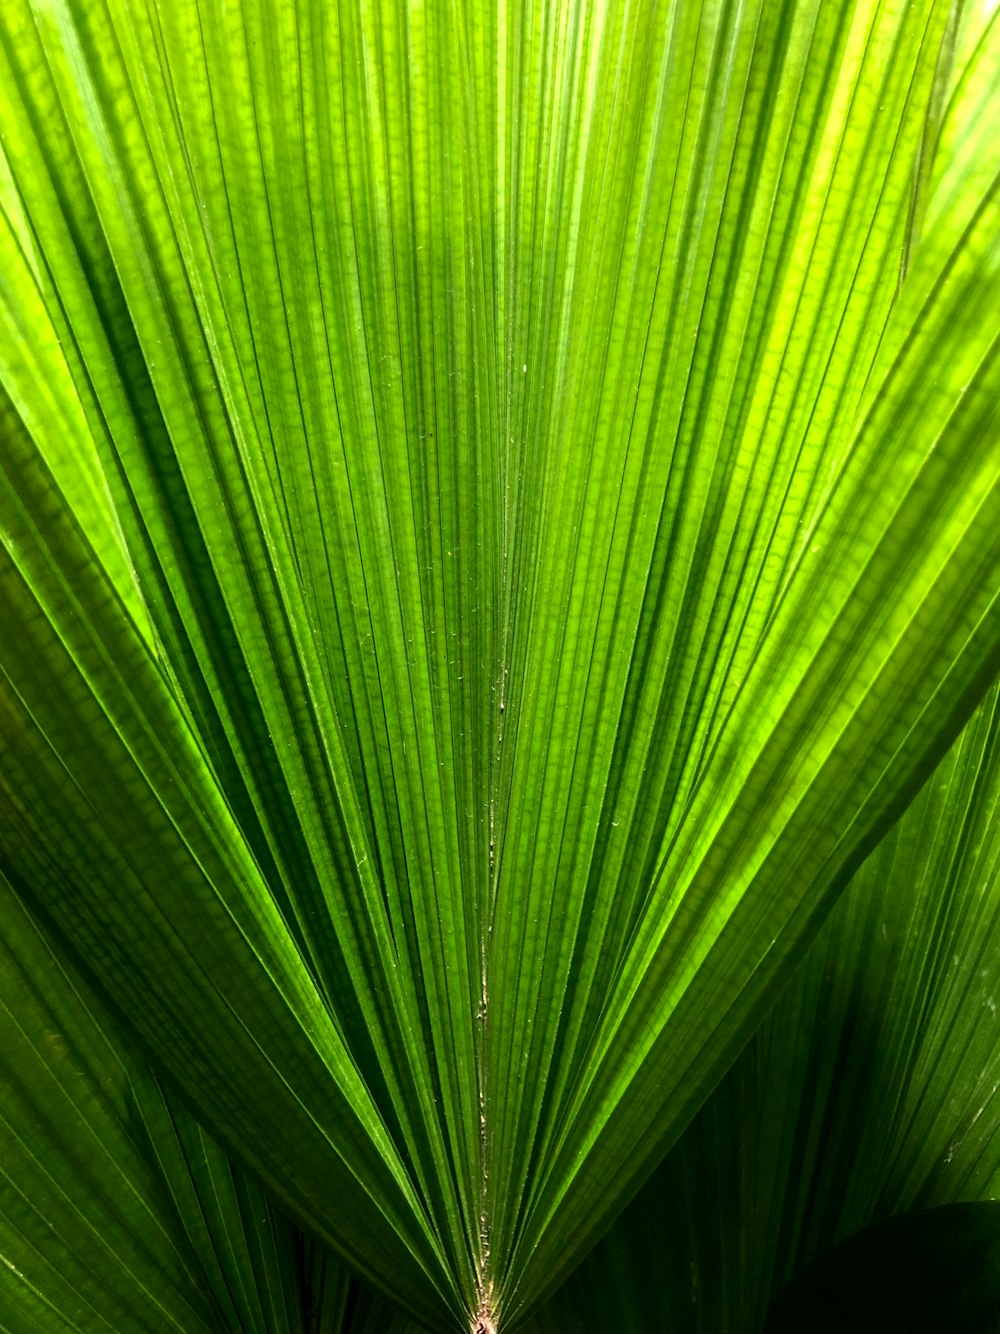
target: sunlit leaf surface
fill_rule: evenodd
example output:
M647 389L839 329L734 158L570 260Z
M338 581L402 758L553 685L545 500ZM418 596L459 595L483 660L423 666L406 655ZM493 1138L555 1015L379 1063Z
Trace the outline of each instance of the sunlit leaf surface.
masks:
M480 3L325 0L7 0L0 15L0 747L0 864L17 891L88 969L211 1129L305 1226L413 1315L441 1326L531 1309L565 1277L675 1139L778 993L835 893L946 749L1000 664L1000 234L995 23L932 3Z
M999 1204L982 1215L936 1214L933 1207L1000 1199L1000 1044L997 1039L1000 963L995 945L1000 927L1000 706L994 689L902 820L858 871L771 1014L671 1153L609 1233L530 1327L534 1334L597 1334L613 1325L625 1334L654 1329L670 1334L760 1334L774 1299L803 1268L873 1223L930 1209L887 1233L851 1246L841 1268L804 1283L781 1328L807 1329L810 1300L818 1329L836 1313L842 1329L862 1329L897 1291L909 1294L883 1329L918 1329L912 1303L922 1280L909 1269L923 1253L924 1316L957 1331L966 1305L961 1281L969 1281L969 1316L980 1300L999 1318L992 1251L1000 1242ZM816 1297L824 1281L845 1289L839 1302ZM875 1307L851 1301L867 1281Z

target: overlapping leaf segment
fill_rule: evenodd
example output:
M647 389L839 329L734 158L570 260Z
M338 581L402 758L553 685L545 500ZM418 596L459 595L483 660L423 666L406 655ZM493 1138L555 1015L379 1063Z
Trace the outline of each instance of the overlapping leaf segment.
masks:
M759 1017L833 892L957 731L998 663L1000 226L994 22L931 3L509 4L133 3L10 0L0 20L2 524L2 868L95 979L199 1114L297 1217L418 1317L436 1323L525 1311L570 1270L697 1107Z
M664 1161L612 1229L530 1327L532 1334L588 1334L613 1327L629 1334L660 1328L670 1334L760 1334L775 1296L801 1268L838 1242L880 1219L911 1227L916 1209L940 1232L916 1273L904 1269L917 1251L910 1240L894 1271L880 1256L885 1285L905 1299L930 1272L914 1327L984 1329L971 1301L957 1290L962 1233L938 1206L995 1200L1000 1194L1000 1056L996 1034L1000 981L1000 707L995 687L903 818L858 870L771 1013ZM985 1243L996 1245L998 1204L980 1206L982 1227L971 1277L996 1305L995 1265L988 1262ZM842 1328L879 1328L872 1312L873 1285L861 1269L845 1287L843 1302L855 1302L854 1317L842 1316ZM798 1328L830 1327L830 1295L799 1314Z
M6 883L0 883L4 942L0 950L0 1032L4 1069L0 1111L0 1304L3 1326L17 1334L165 1334L303 1334L295 1234L252 1179L230 1166L223 1152L114 1034L93 996L65 971Z

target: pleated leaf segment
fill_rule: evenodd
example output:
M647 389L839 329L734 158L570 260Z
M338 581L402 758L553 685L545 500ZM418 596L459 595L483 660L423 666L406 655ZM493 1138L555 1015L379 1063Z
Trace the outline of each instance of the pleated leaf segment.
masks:
M1000 257L994 24L925 0L586 4L285 0L8 0L0 17L0 618L1 866L16 891L98 983L204 1123L300 1223L417 1318L436 1328L498 1328L552 1292L647 1176L761 1020L836 893L955 737L1000 662Z
M1000 706L995 686L906 813L854 876L771 1013L668 1155L604 1238L527 1328L534 1334L663 1331L667 1334L761 1334L775 1298L798 1273L852 1235L866 1259L865 1230L876 1224L900 1228L901 1243L833 1275L841 1291L815 1302L812 1317L833 1322L836 1303L854 1304L854 1316L839 1311L840 1328L861 1328L880 1281L899 1301L880 1327L960 1329L962 1318L988 1321L960 1291L964 1238L984 1263L981 1279L994 1311L997 1265L989 1253L1000 1241L1000 1195L1000 1070L995 1017L1000 994L1000 964L995 946L1000 920ZM917 1296L923 1310L902 1310Z

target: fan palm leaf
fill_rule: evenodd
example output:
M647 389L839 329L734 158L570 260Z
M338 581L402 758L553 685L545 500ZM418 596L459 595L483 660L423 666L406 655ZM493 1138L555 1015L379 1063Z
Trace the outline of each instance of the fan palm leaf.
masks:
M93 976L210 1130L317 1236L424 1322L496 1323L504 1309L529 1311L569 1272L675 1139L769 1007L833 899L957 734L1000 663L1000 212L993 21L936 3L476 4L11 1L0 18L0 325L3 869L18 893Z

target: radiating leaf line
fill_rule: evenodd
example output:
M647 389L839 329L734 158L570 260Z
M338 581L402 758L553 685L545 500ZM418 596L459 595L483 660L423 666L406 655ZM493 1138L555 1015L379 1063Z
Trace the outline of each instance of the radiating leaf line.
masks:
M5 647L5 869L220 1136L303 1222L426 1322L531 1307L583 1253L692 1115L780 988L823 911L967 717L997 661L996 160L990 138L992 38L943 4L843 3L476 6L136 4L18 0L0 22L7 85L1 90L6 328L39 329L30 359L0 336L0 379L11 408L0 590L24 636ZM75 472L63 422L86 463Z
M168 1160L192 1125L185 1112L168 1112L161 1090L135 1055L127 1050L40 937L6 883L2 887L5 933L0 1026L4 1030L3 1176L0 1182L0 1285L5 1326L25 1330L73 1329L86 1334L125 1328L206 1331L224 1326L237 1334L287 1330L287 1324L266 1317L245 1289L228 1311L214 1301L221 1291L212 1275L213 1263L233 1273L248 1257L240 1258L238 1229L230 1232L228 1261L213 1245L213 1229L240 1227L239 1207L266 1216L271 1235L260 1255L291 1231L273 1212L256 1185L245 1186L245 1205L237 1204L241 1186L230 1178L231 1204L219 1196L220 1216L200 1237L164 1204L164 1189L209 1190L222 1152L203 1138L203 1165ZM259 1278L291 1290L292 1273Z
M629 1209L560 1293L526 1328L584 1331L615 1321L624 1329L758 1331L775 1294L800 1267L839 1239L882 1217L935 1204L989 1198L995 1193L998 1164L997 1076L992 995L997 974L990 949L997 908L997 842L998 710L995 686L901 821L859 869L787 989L736 1064Z

